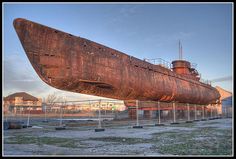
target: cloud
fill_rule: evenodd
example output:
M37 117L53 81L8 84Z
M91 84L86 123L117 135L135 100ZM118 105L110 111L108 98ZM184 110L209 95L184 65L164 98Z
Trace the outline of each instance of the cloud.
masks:
M40 87L39 83L38 85L39 80L35 74L32 73L32 68L27 67L27 65L26 60L22 59L23 57L20 56L20 54L9 54L11 55L7 56L6 57L4 60L4 68L3 72L4 80L4 91L13 90L24 90L29 91L32 89L36 89Z
M194 33L192 32L185 32L179 31L181 32L176 33L171 36L170 35L170 39L176 40L180 39L181 40L186 40L193 37L191 36L194 36Z
M181 41L187 40L193 37L194 35L194 33L192 32L185 32L179 31L181 32L177 32L172 34L167 35L169 34L153 34L145 37L143 41L144 42L148 44L148 43L153 45L151 46L159 47L165 45L163 44L168 44L174 42L178 43L179 40L183 40Z
M23 80L10 80L13 82L35 82L40 80L27 79Z
M128 17L136 13L137 11L138 6L136 4L135 6L133 5L131 6L123 6L119 11L119 13L125 17Z
M116 16L115 14L114 17L107 23L114 24L121 23L127 21L127 19L136 14L137 12L138 7L137 5L133 6L133 5L131 6L127 5L123 5L117 12Z

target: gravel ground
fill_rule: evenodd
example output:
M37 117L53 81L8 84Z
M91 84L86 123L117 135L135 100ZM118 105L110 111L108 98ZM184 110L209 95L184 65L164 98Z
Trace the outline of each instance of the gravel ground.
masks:
M34 124L43 128L29 128L4 130L3 140L4 138L3 152L4 156L29 156L33 155L44 156L68 156L72 155L81 156L107 156L155 156L188 155L201 155L232 156L232 121L231 117L226 119L219 119L189 123L182 123L175 125L156 126L144 125L143 129L135 129L130 126L124 126L106 127L104 132L96 132L93 130L97 127L91 126L84 129L80 127L66 127L66 130L55 130L55 126L50 125L50 122L41 124L39 122ZM203 148L200 152L199 146ZM221 143L217 147L216 148L217 143ZM225 147L221 149L221 144Z

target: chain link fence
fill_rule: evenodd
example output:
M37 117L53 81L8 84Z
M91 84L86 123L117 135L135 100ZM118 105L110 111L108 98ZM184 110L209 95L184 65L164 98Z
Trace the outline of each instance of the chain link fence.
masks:
M7 112L4 116L5 121L9 121L13 120L23 122L28 125L33 124L38 124L46 121L48 125L53 126L64 125L68 127L107 127L124 126L143 125L166 124L198 120L218 118L221 117L232 117L232 106L224 106L222 110L221 104L207 105L203 105L172 102L171 103L163 102L137 101L130 105L126 106L123 101L115 100L107 100L101 99L99 100L73 101L55 102L53 106L49 106L45 102L42 107L18 106L10 106Z

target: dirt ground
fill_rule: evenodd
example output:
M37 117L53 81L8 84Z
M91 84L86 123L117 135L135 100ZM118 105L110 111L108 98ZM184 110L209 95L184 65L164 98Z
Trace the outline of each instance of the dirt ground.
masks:
M39 126L29 128L4 130L3 139L3 156L10 156L76 156L170 156L174 155L187 156L232 156L232 118L226 118L224 119L219 119L195 122L193 123L185 123L185 122L175 125L166 124L165 126L155 126L149 122L142 121L143 128L137 129L132 128L132 125L135 125L135 121L132 122L126 121L119 125L113 121L109 121L102 123L106 131L99 132L95 132L94 129L97 128L97 122L84 123L80 122L66 122L66 130L54 130L58 123L58 121L49 121L48 123L44 123L37 119L30 123L34 126Z

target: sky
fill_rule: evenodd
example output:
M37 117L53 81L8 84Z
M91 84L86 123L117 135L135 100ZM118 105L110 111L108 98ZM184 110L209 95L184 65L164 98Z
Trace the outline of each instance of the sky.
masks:
M81 37L85 38L104 45L140 59L149 58L147 59L161 58L170 62L179 58L178 45L179 40L181 40L183 51L183 59L197 64L197 69L203 79L208 80L229 76L233 76L232 71L233 58L232 41L233 36L232 27L232 3L154 3L150 4L124 3L96 3L92 4L78 3L69 4L43 3L36 4L28 3L2 3L3 15L3 59L2 63L3 67L3 95L5 96L17 92L26 92L40 98L44 98L55 92L60 96L64 96L69 100L75 100L100 99L100 97L68 92L56 89L48 85L41 80L31 65L25 53L13 26L13 20L16 18L23 18ZM219 86L231 92L233 91L232 86L232 80L212 84L212 86Z

